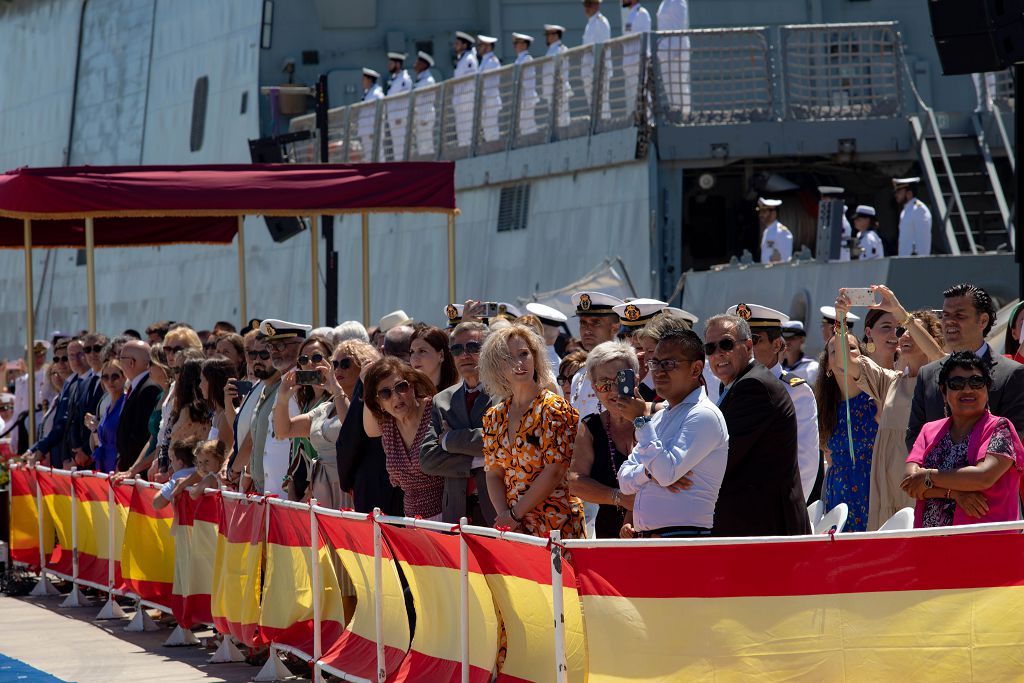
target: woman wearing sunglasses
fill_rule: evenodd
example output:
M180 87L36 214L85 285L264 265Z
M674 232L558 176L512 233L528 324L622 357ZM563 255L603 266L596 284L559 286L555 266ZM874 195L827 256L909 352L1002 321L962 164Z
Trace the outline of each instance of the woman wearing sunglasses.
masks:
M1018 520L1021 472L1024 468L1024 448L1013 426L1007 419L992 415L988 408L988 393L992 380L988 365L973 353L963 351L952 354L942 365L938 379L946 406L947 417L924 425L907 460L903 489L916 500L915 527L932 527Z
M849 366L849 376L879 407L877 417L878 426L871 463L867 531L874 531L900 509L913 505L914 501L900 487L905 475L907 451L906 435L918 373L925 364L943 358L941 323L932 312L925 310L908 313L889 288L879 285L873 288L881 299L875 310L883 310L897 322L896 334L899 353L895 369L884 367L865 355ZM837 311L848 311L849 299L841 289L835 304Z
M117 458L116 438L119 420L124 401L125 376L119 362L115 359L109 359L102 365L100 372L100 382L110 400L103 402L107 405L99 411L99 416L86 415L86 425L92 432L93 450L92 454L94 471L107 473L115 471Z
M435 386L425 374L412 368L394 356L387 356L369 366L365 373L363 422L368 438L380 437L385 456L386 469L392 484L404 491L404 515L440 521L442 509L443 477L424 474L419 461L421 447L431 423L432 398L436 392Z

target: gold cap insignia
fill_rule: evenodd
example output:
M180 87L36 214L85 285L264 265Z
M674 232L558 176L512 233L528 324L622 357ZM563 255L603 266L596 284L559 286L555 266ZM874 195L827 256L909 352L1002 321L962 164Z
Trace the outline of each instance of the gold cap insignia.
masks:
M454 305L449 304L445 309L446 316L450 320L456 320L459 316L458 311Z
M624 312L624 316L626 320L630 321L634 321L638 320L641 316L640 310L636 305L630 304L625 308Z
M591 297L587 294L582 294L580 298L579 304L579 308L584 311L590 310L592 304Z
M507 306L501 303L498 307L498 313L499 315L503 315L507 314Z
M750 320L752 316L751 311L747 305L742 303L737 306L737 316L745 320Z
M276 329L270 324L267 324L266 328L267 332L266 336L275 336L277 333Z

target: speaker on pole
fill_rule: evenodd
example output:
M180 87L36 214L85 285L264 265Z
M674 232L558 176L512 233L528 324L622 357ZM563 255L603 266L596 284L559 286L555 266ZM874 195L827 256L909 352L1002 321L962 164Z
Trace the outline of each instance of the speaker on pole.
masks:
M945 75L969 74L1002 70L1024 59L1024 0L929 0L928 5L934 39Z

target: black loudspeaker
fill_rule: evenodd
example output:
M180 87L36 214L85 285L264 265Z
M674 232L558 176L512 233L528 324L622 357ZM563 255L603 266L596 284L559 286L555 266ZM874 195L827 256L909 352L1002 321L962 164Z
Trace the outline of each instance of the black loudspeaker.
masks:
M928 4L933 36L938 51L944 74L951 75L998 71L1024 60L1024 0L929 0Z
M280 140L274 138L262 138L254 140L249 140L251 162L260 164L271 163L283 163L283 157ZM283 242L301 233L307 227L301 219L290 217L274 217L264 216L268 231L275 242Z

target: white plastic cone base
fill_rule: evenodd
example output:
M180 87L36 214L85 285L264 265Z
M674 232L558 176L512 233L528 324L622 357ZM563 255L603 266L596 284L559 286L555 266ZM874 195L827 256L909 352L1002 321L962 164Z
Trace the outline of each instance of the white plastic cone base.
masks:
M232 641L230 637L224 635L218 648L208 661L212 664L223 663L233 663L245 661L245 658Z
M35 597L42 597L56 595L60 595L60 592L53 586L45 575L40 575L38 582L29 595Z
M257 683L267 683L284 680L292 677L291 673L280 659L275 649L271 647L269 653L268 659L266 663L252 680Z
M75 584L60 605L61 608L79 608L92 606L91 602L84 596Z
M168 638L163 644L164 647L172 647L193 646L201 644L191 630L184 628L179 624L172 632Z
M126 618L124 611L114 598L110 596L98 614L93 618L96 620L100 620L121 619Z
M123 630L127 632L139 632L160 630L159 627L146 612L145 608L139 604L131 621Z

